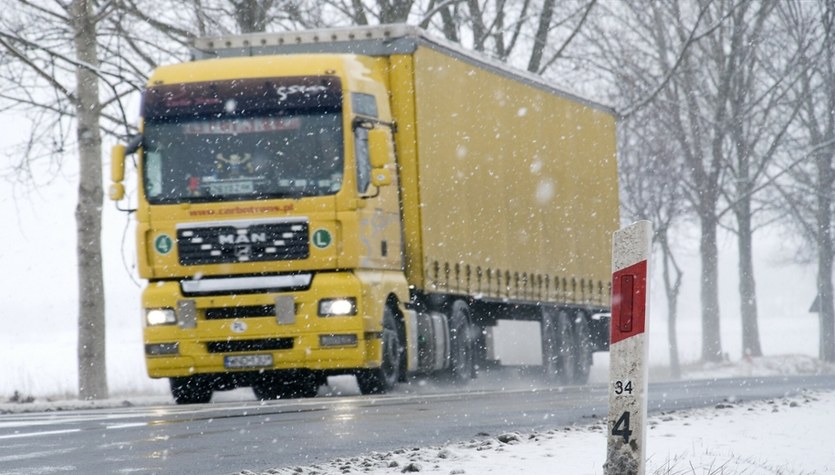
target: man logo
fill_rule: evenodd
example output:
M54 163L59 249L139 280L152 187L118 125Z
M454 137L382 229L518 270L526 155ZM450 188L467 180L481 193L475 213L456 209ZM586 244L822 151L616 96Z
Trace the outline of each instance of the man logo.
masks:
M241 230L236 234L222 234L218 236L219 244L245 244L263 242L267 241L266 233L251 233L248 237L245 230Z
M251 245L241 244L242 245L237 245L235 250L236 256L239 261L247 261L250 259L251 251Z

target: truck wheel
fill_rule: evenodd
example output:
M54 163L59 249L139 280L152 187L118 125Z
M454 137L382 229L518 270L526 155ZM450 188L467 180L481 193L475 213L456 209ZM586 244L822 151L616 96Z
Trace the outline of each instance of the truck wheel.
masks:
M256 399L263 401L277 399L281 398L284 393L282 389L280 389L281 382L276 381L269 379L252 384L252 389Z
M449 330L450 360L447 372L451 381L458 384L464 384L474 377L475 366L474 361L474 334L470 320L470 313L468 305L464 301L459 300L453 303L449 324Z
M210 402L213 393L212 389L203 378L196 376L190 377L174 377L169 379L172 396L177 404L197 404Z
M476 378L479 371L485 370L487 366L487 353L488 355L487 347L485 327L478 325L473 325L473 346L472 344L473 352L473 378Z
M382 394L392 389L400 378L402 347L397 326L392 309L387 304L384 309L382 339L382 359L380 367L361 371L356 375L358 385L362 394Z
M569 384L574 381L575 361L574 336L572 330L572 324L570 316L566 311L547 307L543 309L541 326L542 338L543 369L545 377L550 380L554 380L561 384Z
M586 384L588 381L593 360L593 353L587 313L582 311L577 311L573 324L574 348L575 352L574 359L574 382L577 384Z

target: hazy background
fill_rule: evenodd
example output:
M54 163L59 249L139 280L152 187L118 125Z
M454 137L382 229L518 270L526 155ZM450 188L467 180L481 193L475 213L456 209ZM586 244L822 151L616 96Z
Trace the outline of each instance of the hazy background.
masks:
M74 397L77 391L76 348L77 323L75 235L76 175L74 160L68 160L64 170L45 169L36 188L20 186L12 180L8 168L11 145L19 142L26 124L23 116L0 112L0 156L5 161L0 169L0 276L0 325L0 400L6 400L14 391L38 397ZM109 388L113 397L129 393L168 393L167 381L150 380L145 373L142 345L139 298L141 290L135 267L135 244L133 228L126 213L117 211L109 200L105 205L103 238L104 246ZM762 344L765 355L800 354L818 357L818 315L807 312L815 295L815 268L790 263L791 256L771 227L761 231L755 244L755 263ZM695 362L700 358L700 326L698 233L695 227L679 232L676 246L684 250L682 262L686 272L680 306L679 340L682 363ZM729 234L720 237L722 324L722 347L733 361L741 358L741 346L735 242ZM538 324L500 325L497 335L497 355L506 363L536 362L540 356L529 342L538 335ZM668 364L666 305L657 272L653 279L650 331L650 358L653 365L660 366ZM606 355L597 355L595 363L605 365ZM105 151L113 144L106 140ZM110 175L106 164L105 177Z

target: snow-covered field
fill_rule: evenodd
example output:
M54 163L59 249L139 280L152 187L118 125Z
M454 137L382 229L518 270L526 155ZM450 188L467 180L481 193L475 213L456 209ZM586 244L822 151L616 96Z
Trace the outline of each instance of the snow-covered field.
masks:
M652 415L648 420L647 453L647 473L660 475L691 474L809 475L835 473L835 453L830 442L831 425L835 420L835 393L809 393L774 400L757 402L729 401L712 408ZM484 474L571 475L602 474L606 446L605 423L599 422L588 426L556 428L542 432L490 434L475 434L471 440L436 447L406 448L384 453L368 453L311 466L280 467L266 472L241 471L240 475L267 474L291 475L306 474L362 474L377 475L416 472L437 475L462 474L477 475Z
M835 420L835 392L803 392L765 401L747 401L734 399L703 409L649 414L647 443L647 475L806 475L835 473L835 450L831 450L831 428ZM472 439L439 446L403 448L389 452L358 453L355 457L340 458L316 465L280 467L264 472L241 471L239 475L358 474L378 475L402 473L422 473L434 475L465 474L594 475L603 474L607 441L605 421L601 419L590 424L556 428L539 432L477 433ZM761 358L711 365L689 365L685 377L692 379L709 379L727 377L835 373L835 365L828 365L808 356L794 355Z

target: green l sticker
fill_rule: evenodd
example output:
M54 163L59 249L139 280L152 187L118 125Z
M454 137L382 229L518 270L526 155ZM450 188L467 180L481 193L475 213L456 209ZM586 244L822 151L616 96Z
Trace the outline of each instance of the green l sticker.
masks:
M332 241L332 237L329 231L325 229L317 229L314 233L312 237L312 242L315 247L322 249L326 248L330 245Z

